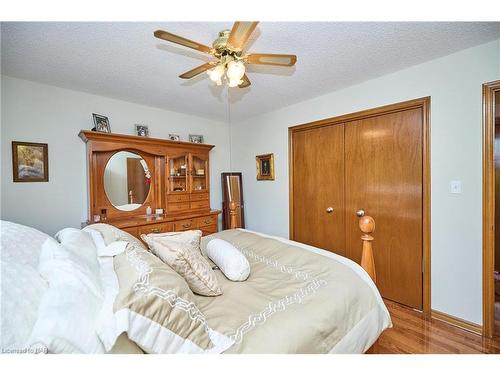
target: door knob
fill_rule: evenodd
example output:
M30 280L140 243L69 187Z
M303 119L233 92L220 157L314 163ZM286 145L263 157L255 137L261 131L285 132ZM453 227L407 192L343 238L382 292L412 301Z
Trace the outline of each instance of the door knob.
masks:
M326 210L327 213L331 213L335 210L334 209L333 207L330 207L326 208Z
M356 215L359 217L361 217L365 216L365 212L364 209L360 209L356 211Z

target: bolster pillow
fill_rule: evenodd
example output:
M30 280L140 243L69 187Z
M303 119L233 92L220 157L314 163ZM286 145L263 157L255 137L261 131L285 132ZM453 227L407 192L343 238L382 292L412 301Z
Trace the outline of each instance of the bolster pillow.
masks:
M244 255L235 247L229 242L219 239L211 239L206 246L206 252L208 256L220 269L229 280L234 281L243 281L247 279L250 273L250 266L248 261Z

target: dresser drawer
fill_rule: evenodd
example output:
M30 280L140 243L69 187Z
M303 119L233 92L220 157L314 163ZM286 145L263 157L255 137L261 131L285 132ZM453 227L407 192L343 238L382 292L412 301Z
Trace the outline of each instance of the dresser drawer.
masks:
M208 199L203 201L195 201L190 203L190 208L193 209L197 209L208 208L210 207Z
M217 223L217 217L215 216L206 216L204 217L199 217L197 226L201 228L203 227L216 225Z
M209 235L217 232L217 224L209 226L200 228L201 231L203 236Z
M209 193L192 193L191 196L190 200L192 201L196 201L205 200L209 201Z
M187 194L168 194L167 197L167 202L177 203L180 202L188 202L189 200L189 195Z
M163 223L161 224L154 224L142 226L136 228L138 238L142 234L161 233L170 232L174 231L174 227L173 223Z
M194 219L187 219L189 220L176 221L174 225L175 231L184 231L188 230L197 229L196 223Z
M168 203L167 207L168 209L167 213L168 212L174 212L178 211L189 210L190 206L190 203L188 202L184 202L180 203Z

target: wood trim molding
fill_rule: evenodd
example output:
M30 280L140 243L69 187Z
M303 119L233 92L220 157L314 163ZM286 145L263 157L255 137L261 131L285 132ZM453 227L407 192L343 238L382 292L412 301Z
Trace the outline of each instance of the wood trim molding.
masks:
M494 107L495 92L500 90L500 81L491 82L483 84L483 148L483 211L483 267L482 271L483 275L483 336L489 337L493 337L494 331L494 281L493 277L494 267L495 235L495 176L494 153L495 130Z
M290 127L289 128L289 133L303 130L307 130L330 125L358 120L390 113L416 108L424 107L426 102L429 108L430 102L430 97L419 98L411 100L392 104L347 114L307 123Z
M482 334L482 326L447 314L434 310L432 310L431 317L437 320L439 320L460 328L474 333L480 335Z
M144 144L150 146L159 145L157 146L180 147L186 147L192 148L194 147L201 150L211 150L215 145L197 143L178 141L173 141L165 139L157 138L143 137L139 136L100 132L84 130L79 131L79 137L86 143L90 140L98 141L124 143L127 144L131 142L135 144Z
M422 177L423 191L423 261L423 312L425 316L429 316L431 311L431 151L430 147L431 143L430 138L431 106L430 97L422 99L421 103L423 112L423 153L422 157L423 167L423 173Z
M431 317L431 187L430 154L430 113L431 97L424 97L416 99L397 103L343 115L289 127L288 131L289 167L289 238L294 239L293 212L293 138L295 133L306 130L348 122L391 113L417 108L422 108L423 114L423 142L422 147L423 156L422 160L423 164L423 223L423 301L422 305L424 316Z

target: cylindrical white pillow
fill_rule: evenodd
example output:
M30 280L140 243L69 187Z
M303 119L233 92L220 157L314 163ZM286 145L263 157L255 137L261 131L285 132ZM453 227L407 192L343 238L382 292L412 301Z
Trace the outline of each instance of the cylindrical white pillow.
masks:
M243 281L247 279L250 273L250 265L243 253L242 253L229 242L219 239L211 239L206 246L206 252L208 256L220 269L229 280L234 281Z

